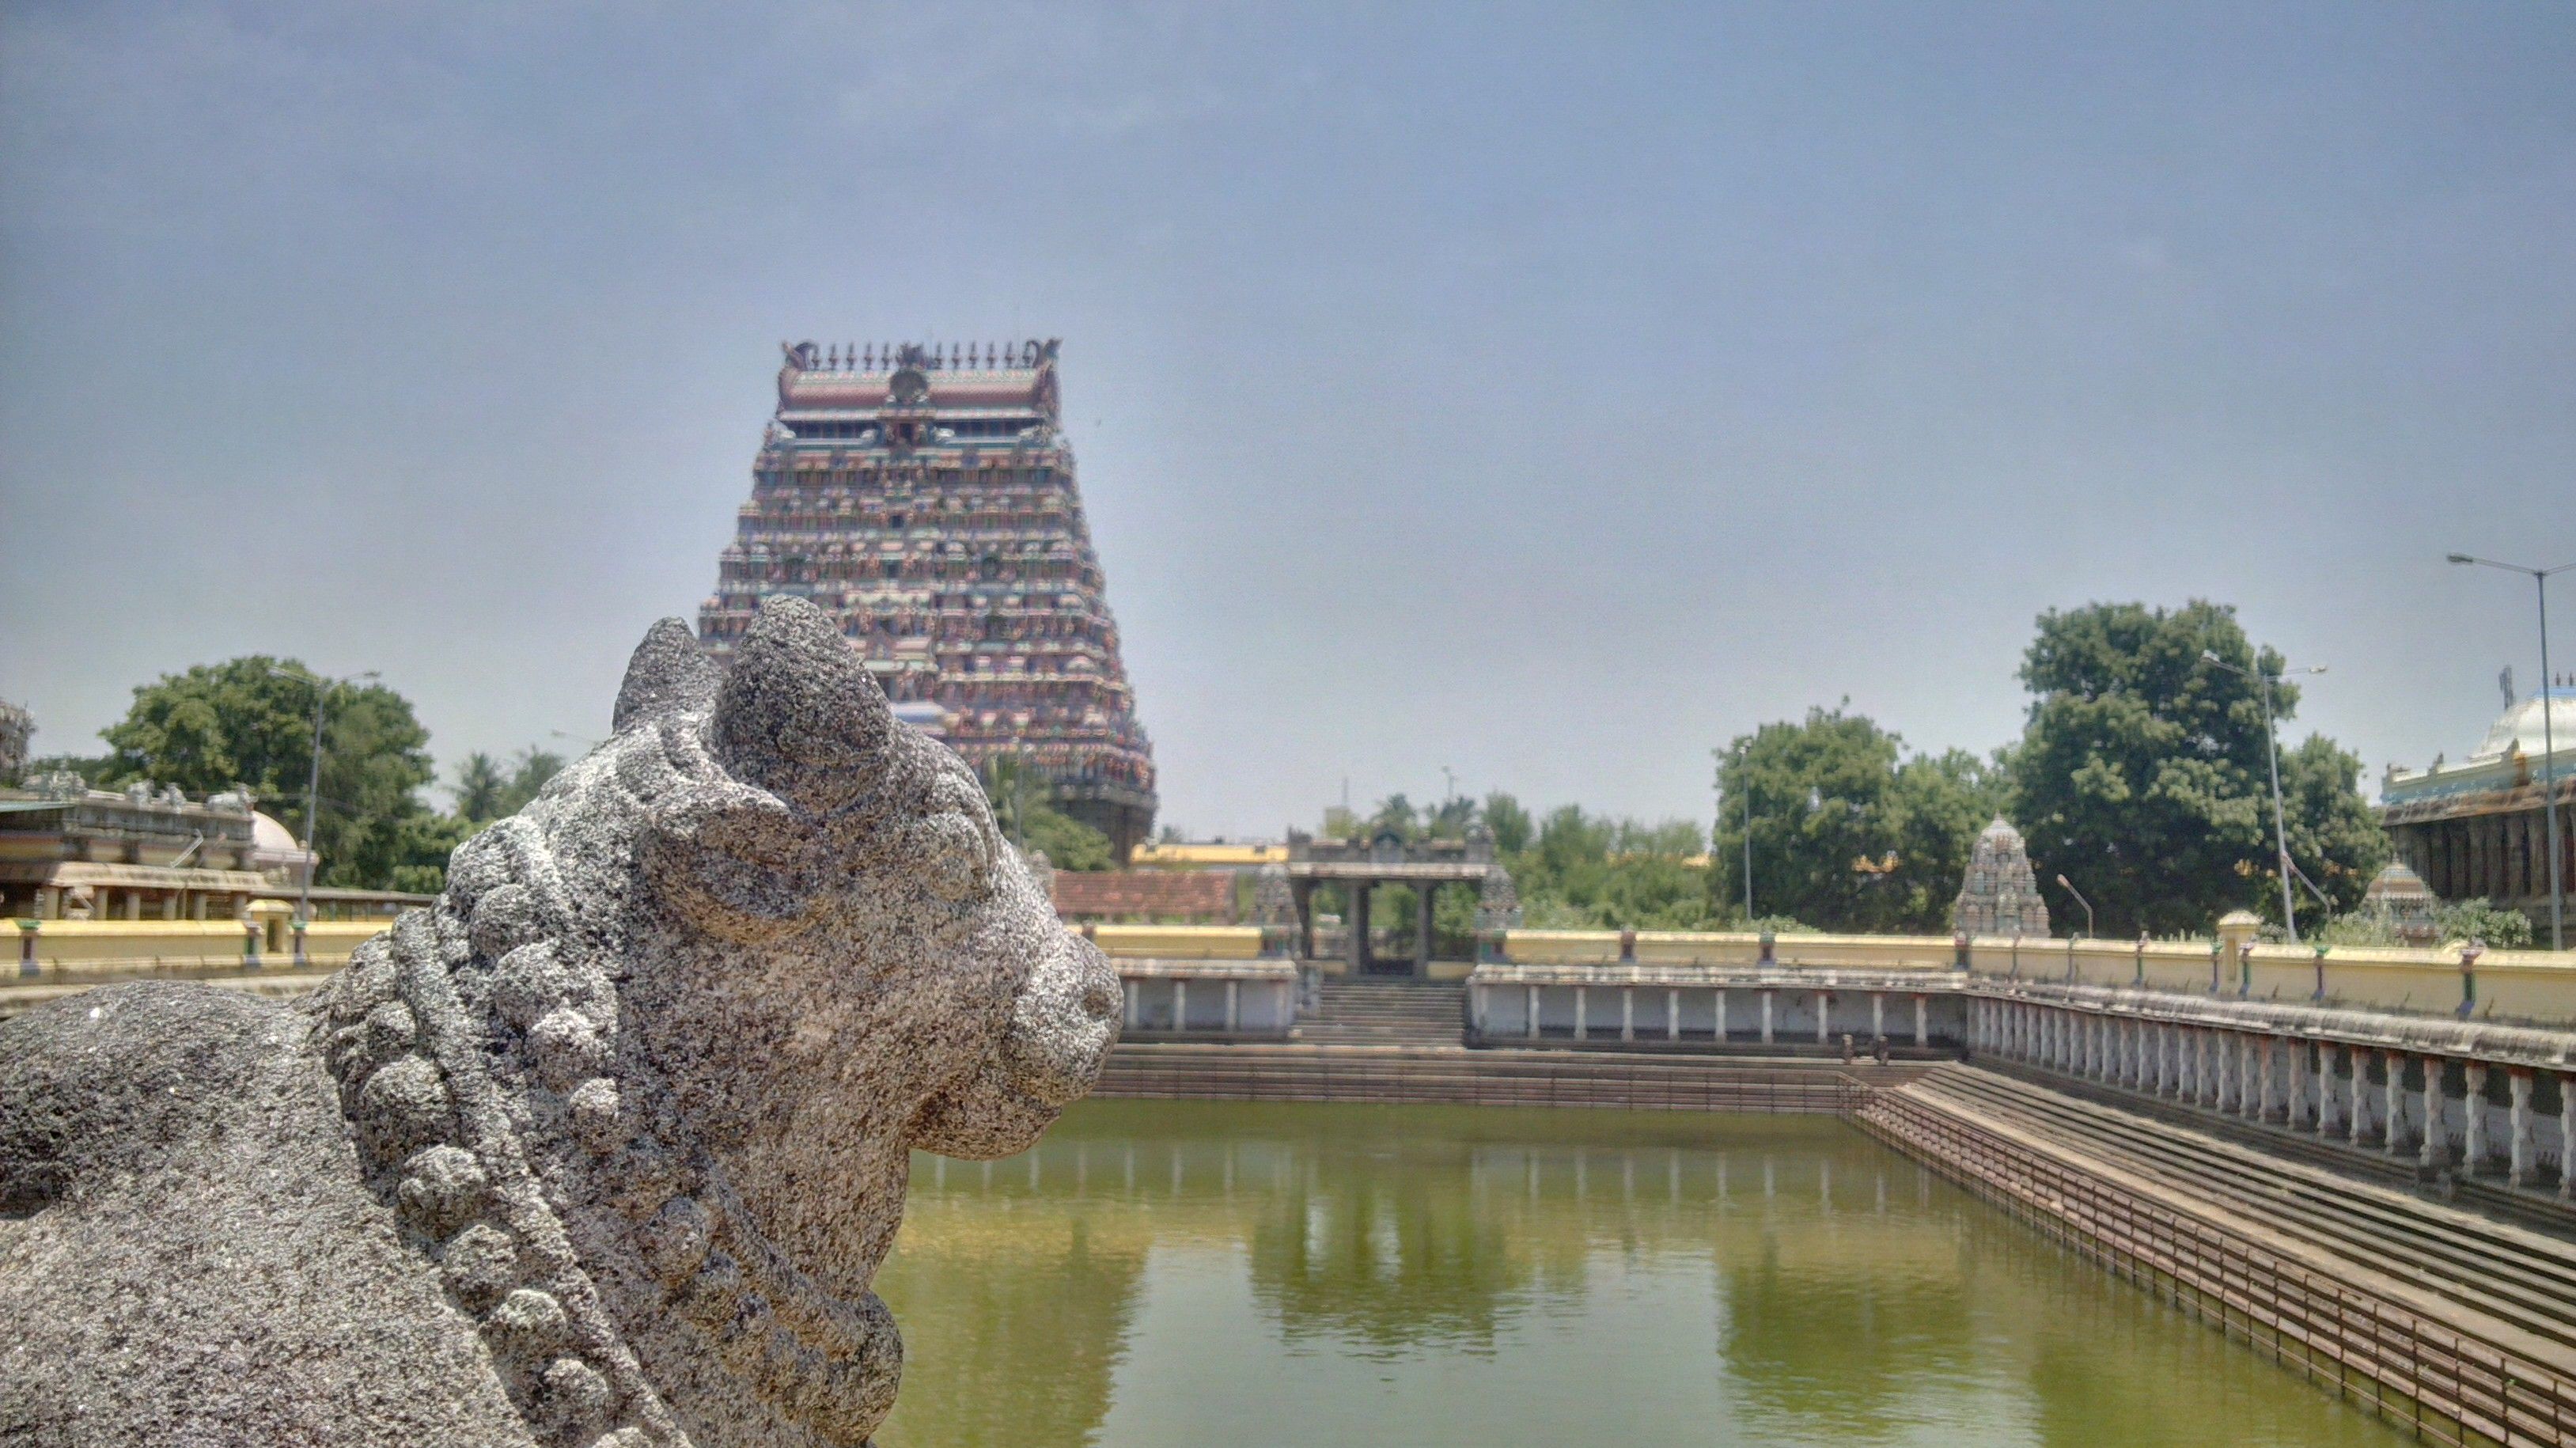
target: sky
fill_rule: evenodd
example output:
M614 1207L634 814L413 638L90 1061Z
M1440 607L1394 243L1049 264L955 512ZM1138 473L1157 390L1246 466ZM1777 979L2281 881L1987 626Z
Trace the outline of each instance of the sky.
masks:
M7 3L0 12L0 695L35 710L39 752L90 752L141 682L248 651L381 676L416 702L440 761L599 736L627 653L655 617L695 614L743 499L783 340L1061 338L1067 430L1162 784L1162 820L1198 835L1272 835L1338 801L1495 790L1649 818L1708 815L1712 746L1844 698L1919 748L1989 751L2017 736L2028 701L2014 675L2039 613L2100 600L2220 600L2295 665L2323 664L2288 732L2325 731L2379 771L2467 753L2499 709L2498 669L2539 676L2532 585L2442 563L2451 550L2546 566L2576 560L2576 8L2540 5L1019 6ZM2576 670L2568 575L2557 601L2559 671Z

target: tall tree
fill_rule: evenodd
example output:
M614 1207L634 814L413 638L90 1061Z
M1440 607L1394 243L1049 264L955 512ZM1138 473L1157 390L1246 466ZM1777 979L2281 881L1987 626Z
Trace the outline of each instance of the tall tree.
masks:
M2019 675L2035 698L2014 762L2014 809L2053 913L2077 908L2054 878L2063 872L2092 900L2104 933L2200 931L2225 910L2249 906L2277 920L2280 902L2272 847L2264 705L2255 682L2204 657L2272 677L2273 712L2283 722L2294 715L2300 691L2279 679L2284 662L2275 651L2254 649L2229 608L2195 599L2176 611L2113 603L2044 613ZM2320 737L2282 755L2284 797L2294 864L2331 892L2358 891L2387 849L2359 796L2357 761Z
M1992 810L1997 790L1990 770L1964 752L1906 758L1901 737L1842 706L1812 709L1803 722L1767 724L1718 752L1721 803L1708 881L1712 908L1741 917L1746 833L1751 830L1754 909L1759 916L1789 915L1809 924L1851 930L1933 930L1942 928L1973 838Z
M456 782L452 789L456 814L470 823L484 823L508 813L502 806L509 786L509 779L499 761L489 753L478 751L468 754L457 768Z
M102 731L114 758L113 784L146 778L202 794L244 785L277 817L300 829L308 795L315 681L299 662L255 655L190 669L138 688L126 719ZM387 686L370 684L328 687L321 765L321 804L311 844L321 857L320 884L387 888L398 865L443 862L444 853L418 835L417 819L430 813L415 794L434 777L424 730L407 700Z
M1534 825L1528 810L1510 793L1495 790L1485 797L1480 810L1481 818L1493 835L1498 852L1507 855L1517 854L1526 848L1533 837Z
M563 770L567 760L560 754L529 745L515 757L503 798L502 814L514 814L532 801L548 782Z

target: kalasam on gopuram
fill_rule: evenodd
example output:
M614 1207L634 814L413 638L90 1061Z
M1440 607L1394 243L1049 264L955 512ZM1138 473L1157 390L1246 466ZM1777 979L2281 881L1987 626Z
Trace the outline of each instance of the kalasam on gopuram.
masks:
M678 620L657 624L636 652L614 710L614 734L531 803L458 848L438 903L404 915L310 997L282 1003L198 984L136 983L89 991L0 1025L0 1439L35 1444L775 1445L861 1444L893 1406L902 1358L896 1324L869 1287L900 1225L912 1149L984 1159L1020 1151L1093 1082L1116 1035L1120 987L1100 952L1057 922L957 756L901 723L831 620L804 602L767 601L721 676Z

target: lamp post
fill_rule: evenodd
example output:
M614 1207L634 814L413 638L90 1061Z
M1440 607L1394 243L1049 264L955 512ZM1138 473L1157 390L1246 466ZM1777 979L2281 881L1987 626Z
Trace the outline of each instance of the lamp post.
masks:
M1736 760L1739 770L1739 791L1743 797L1744 830L1743 853L1743 893L1747 930L1753 929L1753 888L1752 865L1752 803L1749 782L1742 777L1746 771L1745 757L1739 753ZM1711 750L1721 761L1721 771L1714 785L1717 798L1717 821L1722 824L1724 810L1722 762L1725 756L1722 751ZM1716 840L1716 831L1713 827L1711 837L1712 851Z
M2095 918L2093 908L2081 891L2074 887L2066 875L2061 873L2056 876L2056 881L2071 894L2084 909L2087 916L2087 928L2084 936L2090 939L2095 933Z
M304 840L304 858L299 889L297 928L301 932L311 921L310 898L318 856L314 834L318 825L319 777L326 701L333 690L361 680L371 681L380 677L374 670L341 679L325 679L308 671L282 669L270 665L268 672L278 677L301 680L314 688L314 713Z
M2238 667L2220 658L2214 651L2203 650L2202 660L2257 683L2265 718L2267 751L2285 929L2292 943L2299 940L2295 917L2295 897L2292 891L2292 865L2286 841L2286 824L2278 771L2277 736L2272 704L2272 690L2274 676ZM2283 676L2291 674L2315 675L2327 672L2324 665L2284 671Z
M2485 566L2532 577L2536 585L2539 616L2542 686L2540 695L2543 736L2542 787L2547 831L2549 838L2548 863L2551 880L2551 906L2552 950L2565 951L2564 920L2565 873L2562 858L2554 777L2554 738L2550 692L2554 681L2550 674L2547 635L2546 578L2575 567L2572 563L2544 569L2512 564L2455 552L2446 557L2452 565Z

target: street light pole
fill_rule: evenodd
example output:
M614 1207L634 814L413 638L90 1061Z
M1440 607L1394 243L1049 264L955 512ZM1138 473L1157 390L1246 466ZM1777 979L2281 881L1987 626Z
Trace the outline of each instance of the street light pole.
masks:
M315 834L318 822L319 765L321 760L325 702L330 691L317 677L314 682L314 715L304 840L304 855L297 914L298 930L308 928L311 920L310 898L318 856L315 845Z
M2074 886L2065 874L2061 873L2056 876L2057 882L2071 894L2086 911L2087 922L2086 939L2095 936L2095 917L2093 908L2083 893Z
M2546 580L2553 574L2576 568L2576 564L2564 564L2542 570L2458 553L2448 555L2447 561L2454 565L2475 565L2522 573L2534 579L2537 592L2542 682L2540 695L2544 750L2542 780L2546 829L2549 839L2548 862L2551 884L2551 930L2553 951L2565 951L2564 918L2565 871L2559 826L2554 771L2554 732L2552 722L2551 689L2555 681L2550 673L2547 626Z
M2203 660L2256 682L2264 713L2271 794L2276 830L2277 866L2279 870L2285 929L2291 943L2299 941L2295 915L2295 897L2292 890L2292 864L2286 841L2286 826L2277 755L2277 734L2272 703L2273 676L2240 668L2221 659L2214 651L2204 650ZM2327 671L2323 665L2284 673L2321 674Z
M314 713L303 852L304 856L299 892L297 919L299 926L309 926L311 919L310 899L318 856L315 835L318 825L319 779L326 701L332 690L358 680L373 680L380 676L372 671L337 680L327 680L308 671L290 671L272 666L267 671L277 677L299 679L311 685L314 691Z
M1749 756L1739 756L1739 771L1748 775L1741 783L1744 812L1743 869L1744 896L1747 930L1754 930L1753 853L1752 831L1753 821L1752 797L1749 783Z

